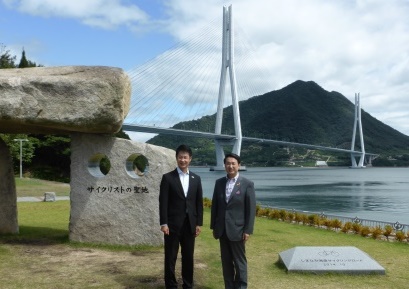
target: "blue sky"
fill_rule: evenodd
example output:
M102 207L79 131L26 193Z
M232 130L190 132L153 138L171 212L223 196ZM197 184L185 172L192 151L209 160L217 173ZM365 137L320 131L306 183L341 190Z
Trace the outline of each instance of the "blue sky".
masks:
M234 16L263 61L274 73L269 76L273 89L279 89L299 79L307 81L312 80L328 91L338 91L353 102L354 94L360 92L363 109L379 120L409 136L409 0L348 0L338 1L316 0L236 0L232 1L212 0L201 1L183 0L134 0L0 0L0 42L19 59L23 46L29 59L45 66L84 65L99 65L119 67L127 71L136 67L164 52L206 23L222 15L222 6L233 4Z
M173 37L165 31L161 31L159 23L163 16L161 12L165 9L154 0L137 1L141 8L136 8L137 6L128 1L30 1L13 1L5 0L0 2L0 41L19 59L23 46L29 59L45 66L78 65L102 65L120 67L126 70L146 61L165 51L174 41ZM109 11L101 11L93 13L87 12L85 8L95 11L95 7L103 7L107 2L112 2L114 6L120 7L125 10L131 10L134 6L136 15L139 9L141 16L126 15L124 20L109 19ZM82 9L65 9L64 2L68 3L83 2L95 3ZM30 5L30 3L46 3L46 9L40 6ZM59 2L58 7L52 7Z

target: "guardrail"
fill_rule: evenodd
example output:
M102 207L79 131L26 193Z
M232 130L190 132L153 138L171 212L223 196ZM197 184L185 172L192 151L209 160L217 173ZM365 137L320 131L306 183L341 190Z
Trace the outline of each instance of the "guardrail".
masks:
M336 215L326 214L322 212L320 213L308 211L303 211L292 209L281 208L268 206L259 206L262 208L267 208L273 210L284 210L290 213L297 213L311 215L316 215L320 217L332 220L337 219L344 223L349 222L361 224L361 225L371 227L379 227L383 228L388 225L392 227L396 231L409 231L409 224L403 224L397 221L395 222L389 222L373 220L369 219L365 219L357 217L348 217Z

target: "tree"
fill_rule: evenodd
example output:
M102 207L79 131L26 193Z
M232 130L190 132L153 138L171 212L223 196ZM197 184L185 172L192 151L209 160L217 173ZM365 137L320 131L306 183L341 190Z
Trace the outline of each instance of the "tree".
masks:
M29 60L27 60L25 53L24 47L22 53L22 54L20 62L18 66L18 68L37 67L37 65L36 63Z
M125 139L130 140L130 139L129 135L126 132L125 133L121 127L120 131L119 131L113 135L118 138L122 138Z
M9 68L15 68L16 66L15 62L16 58L16 56L11 56L9 50L6 50L6 46L4 44L0 43L0 69Z
M18 170L19 166L20 150L20 142L13 140L16 139L28 139L28 141L23 143L23 147L22 160L25 165L30 165L34 156L36 145L39 141L35 138L29 137L25 134L0 134L0 138L2 138L9 148L13 161L14 170Z
M28 67L29 64L25 54L25 51L23 47L22 56L20 62L18 66L18 68L23 68Z
M22 160L25 165L30 165L32 162L35 155L35 151L38 146L39 141L36 137L31 137L25 134L0 134L0 136L5 142L8 146L13 160L14 169L18 170L19 166L20 150L20 143L13 139L28 139L28 141L23 143L23 149ZM9 50L6 50L6 46L0 43L0 69L13 68L17 68L16 62L16 56L11 56ZM18 67L22 68L25 67L33 67L37 65L33 62L27 60L24 49L23 48L22 58Z

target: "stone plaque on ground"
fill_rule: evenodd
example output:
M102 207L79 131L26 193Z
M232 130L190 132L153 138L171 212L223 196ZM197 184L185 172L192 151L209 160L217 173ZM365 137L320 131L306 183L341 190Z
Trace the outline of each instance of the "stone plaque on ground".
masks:
M332 272L344 274L385 274L385 269L366 253L355 247L349 246L332 247L330 246L318 247L308 246L300 247L296 247L279 253L279 259L285 266L288 272L300 272L323 273Z
M52 202L56 201L56 193L54 192L45 192L44 195L44 202Z

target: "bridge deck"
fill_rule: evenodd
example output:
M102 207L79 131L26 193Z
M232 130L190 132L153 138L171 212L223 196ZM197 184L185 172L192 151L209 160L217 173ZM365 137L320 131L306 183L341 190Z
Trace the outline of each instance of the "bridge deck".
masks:
M231 141L235 140L236 136L232 135L218 134L207 132L193 131L189 131L171 128L165 128L149 126L139 125L123 124L122 129L125 131L143 132L146 133L163 134L178 135L184 136L204 138ZM242 137L242 141L251 142L271 144L275 144L287 146L292 146L301 147L319 150L329 151L343 153L352 153L358 156L362 154L362 152L352 150L330 147L308 144L283 141L268 139L264 139L249 137ZM365 153L365 155L371 156L375 156L378 154Z

